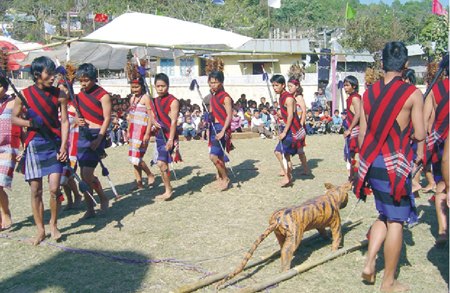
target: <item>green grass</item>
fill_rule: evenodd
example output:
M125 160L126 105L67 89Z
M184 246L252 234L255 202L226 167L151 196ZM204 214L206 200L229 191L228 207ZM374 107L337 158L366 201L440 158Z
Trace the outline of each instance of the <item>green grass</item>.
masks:
M233 188L225 192L216 192L213 184L214 168L208 158L207 142L198 141L182 142L181 146L184 162L175 166L179 180L173 182L176 198L170 202L154 203L153 197L163 192L160 177L153 189L126 195L119 201L113 202L107 215L80 222L83 210L60 213L59 226L64 236L59 244L49 239L37 248L25 243L35 232L31 215L29 188L20 175L15 176L13 190L9 192L11 209L15 224L12 230L0 234L0 292L168 292L184 284L198 280L208 272L225 272L235 267L245 252L266 227L271 213L278 208L296 204L323 193L325 181L341 185L347 176L342 154L343 142L341 135L308 136L306 151L315 178L302 178L298 176L293 188L282 189L278 187L279 166L273 154L276 141L256 139L235 140L236 149L231 156L233 168L237 176L233 179ZM423 194L417 203L423 215L420 225L404 232L404 244L400 264L399 279L411 285L413 292L448 292L448 246L438 249L433 246L437 230L434 208L426 202L429 195ZM365 251L356 251L322 265L271 288L269 292L377 292L383 272L383 253L379 254L377 265L377 283L373 286L364 285L359 278L364 262ZM132 168L127 159L127 146L107 150L109 155L105 162L121 195L131 187L133 179ZM345 244L349 245L365 238L366 232L377 215L372 196L364 203L360 203L350 218L364 218L363 223L345 234ZM264 280L279 272L281 262L277 259L237 276L238 282L223 291L230 292L240 287ZM294 265L326 255L331 251L330 241L316 240L300 246L293 261ZM255 256L267 255L278 248L275 236L269 236L256 251ZM129 263L113 260L118 257L135 260L154 260L175 259L185 263ZM351 193L349 204L341 213L344 221L357 200ZM111 199L113 194L98 169L98 174ZM204 292L214 292L214 286L200 290ZM153 151L150 149L146 158L148 162ZM293 164L298 167L299 161L296 157ZM48 192L44 204L48 208ZM45 218L48 223L49 214L46 209ZM295 169L294 175L299 173L300 169ZM78 250L70 252L68 248Z

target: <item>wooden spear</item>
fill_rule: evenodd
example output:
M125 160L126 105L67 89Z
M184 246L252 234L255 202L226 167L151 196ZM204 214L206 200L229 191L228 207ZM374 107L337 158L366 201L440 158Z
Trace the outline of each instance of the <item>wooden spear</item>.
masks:
M220 273L212 275L198 281L188 284L186 284L172 291L172 293L183 293L192 292L209 285L219 281L226 277L230 272ZM244 269L247 269L264 263L271 259L279 256L280 252L281 251L277 250L257 260L250 261ZM349 230L358 225L362 223L362 217L354 221L349 221L342 224L342 228L345 230ZM302 244L309 242L320 237L320 233L316 233L306 237L302 240Z
M237 291L237 292L242 293L258 292L268 287L281 282L289 279L301 273L311 269L317 266L341 256L354 251L358 250L367 246L369 241L367 239L348 247L342 248L322 258L305 263L297 266L287 271L266 279L265 281L249 286Z

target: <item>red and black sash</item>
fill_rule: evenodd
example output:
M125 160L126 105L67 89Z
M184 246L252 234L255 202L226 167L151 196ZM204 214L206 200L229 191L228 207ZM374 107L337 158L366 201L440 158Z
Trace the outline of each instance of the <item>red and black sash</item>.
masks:
M227 117L227 113L224 105L224 101L227 96L231 98L229 94L222 89L217 92L212 94L211 97L210 103L211 107L211 113L215 119L217 119L219 123L223 126L224 126Z
M287 108L285 104L288 98L290 98L295 99L292 94L286 91L285 91L280 95L279 100L279 104L282 116L283 121L287 124L288 113ZM291 132L295 135L297 133L301 130L302 126L300 122L299 116L297 114L295 110L293 113L293 120L290 127Z
M168 139L170 135L171 119L169 115L171 105L173 101L177 100L173 95L169 94L165 95L165 96L154 99L156 108L157 118L159 118L159 123L161 124L163 132L166 138ZM179 136L176 132L174 140L175 139Z
M353 121L355 115L356 114L351 111L351 107L353 100L353 98L357 98L357 99L361 100L361 96L356 92L352 92L354 93L350 94L346 101L347 107L347 117L346 119L349 127Z
M218 122L224 127L226 119L227 118L227 114L224 103L226 96L230 97L232 105L233 101L230 95L222 89L217 92L212 94L210 101L211 113L213 117L213 123L216 118ZM231 129L231 122L227 129L225 129L225 133L226 141L225 149L228 153L233 149L231 141L232 132Z
M35 84L23 90L24 96L30 108L41 117L44 123L44 131L48 131L57 136L57 137L61 137L61 127L60 122L58 118L58 100L60 93L60 89L55 87L51 87L45 90L41 90ZM25 146L34 138L38 131L37 129L28 128L27 135L25 142Z
M89 91L81 91L77 96L77 102L81 114L86 120L91 121L96 124L101 125L104 121L102 104L101 103L101 98L105 95L109 93L98 85L94 85Z
M396 122L397 117L409 97L417 89L413 85L403 82L400 77L396 77L385 86L383 78L368 88L364 94L364 110L368 115L368 120L366 133L360 151L360 166L358 172L358 180L355 189L356 197L365 196L364 187L367 173L371 165L377 156L382 153L388 170L389 178L391 185L391 191L395 196L396 201L400 200L401 196L406 195L405 182L410 172L411 168L410 164L413 155L410 145L410 136L412 129L412 123L402 131ZM389 163L395 161L396 168L391 168L395 165Z
M436 144L444 142L448 135L449 127L449 80L450 79L446 78L440 81L433 86L432 91L437 105L435 115L435 120L432 129L432 133L428 137L428 141L426 149L425 162L431 157L433 163L437 163L439 161L439 157L437 153L434 149Z

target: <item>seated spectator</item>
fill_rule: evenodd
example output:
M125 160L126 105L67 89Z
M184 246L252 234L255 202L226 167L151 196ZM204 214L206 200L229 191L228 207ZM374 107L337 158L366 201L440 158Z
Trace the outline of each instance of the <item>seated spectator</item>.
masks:
M315 121L311 110L308 110L306 116L306 122L305 120L306 130L307 134L311 134L309 135L315 134L315 130L314 125L315 127Z
M261 119L259 111L255 110L254 115L251 121L251 128L252 132L259 133L261 138L265 139L266 137L271 138L272 136L271 132L267 129L265 128L263 120Z
M322 125L320 116L319 111L317 108L313 113L314 127L313 125L314 131L315 133L319 133L319 130L321 126Z
M339 114L339 110L335 110L332 119L331 132L339 134L343 134L344 130L342 126L343 121L340 115Z
M263 106L262 109L261 113L260 111L260 116L264 123L264 126L268 129L270 130L271 123L271 119L270 114L268 111L267 107Z
M117 117L113 117L111 121L109 128L108 126L108 130L111 140L111 146L114 147L122 145L122 132L120 128L120 126L118 122L118 118Z
M325 109L324 113L320 119L321 123L320 128L318 131L320 133L329 133L331 130L332 117L329 115L329 111Z
M196 130L198 130L201 119L202 113L201 115L200 107L196 107L194 106L199 106L195 104L194 105L193 109L194 108L192 115L191 114L192 121L194 125Z
M242 132L242 125L241 127L242 122L242 118L238 115L238 113L236 109L233 109L233 114L230 126L232 132Z
M122 143L124 144L128 144L128 125L127 114L123 114L122 118L118 118L120 119L118 121L121 133Z
M188 141L195 137L197 134L197 132L191 116L187 116L186 115L185 120L182 126L182 134Z
M247 127L251 127L251 121L253 116L250 109L248 108L244 114L245 119L247 122Z

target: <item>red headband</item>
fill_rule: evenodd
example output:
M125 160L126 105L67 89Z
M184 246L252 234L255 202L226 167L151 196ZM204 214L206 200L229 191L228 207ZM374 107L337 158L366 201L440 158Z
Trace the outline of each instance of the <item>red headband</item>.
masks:
M131 83L134 84L140 84L139 79L135 79L131 80Z
M297 79L293 79L289 81L291 83L297 86L301 85L300 84L300 83Z

